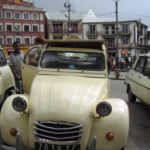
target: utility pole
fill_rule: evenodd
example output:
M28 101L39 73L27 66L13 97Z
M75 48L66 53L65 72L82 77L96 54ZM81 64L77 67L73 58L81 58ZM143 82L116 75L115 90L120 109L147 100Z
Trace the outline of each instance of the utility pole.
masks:
M68 16L68 26L67 24L68 30L67 28L69 34L69 30L70 20L70 15L71 9L71 5L69 1L68 1L64 3L64 7L67 9L68 13L67 18Z
M113 0L115 1L116 13L115 11L116 17L116 57L119 61L119 55L118 42L118 1L120 0Z
M119 56L119 52L118 39L118 35L119 37L118 32L118 1L120 0L114 0L115 2L116 12L115 10L116 18L116 67L115 71L116 79L118 79L120 75L120 67Z

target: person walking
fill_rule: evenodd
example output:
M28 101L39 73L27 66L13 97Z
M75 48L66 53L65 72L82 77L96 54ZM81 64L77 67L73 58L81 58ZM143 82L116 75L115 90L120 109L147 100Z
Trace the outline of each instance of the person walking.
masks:
M9 59L9 64L14 76L16 88L16 93L21 94L23 94L23 89L22 74L22 68L21 64L22 64L23 53L21 53L19 45L19 42L15 41L13 44L13 47L14 51L10 54Z

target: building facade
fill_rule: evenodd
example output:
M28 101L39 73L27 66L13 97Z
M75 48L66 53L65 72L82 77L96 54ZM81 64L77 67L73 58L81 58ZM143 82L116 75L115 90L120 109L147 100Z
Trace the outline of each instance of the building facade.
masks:
M132 56L136 56L147 51L148 45L147 33L147 29L148 27L144 24L136 20L125 20L127 21L122 21L118 22L118 35L116 35L116 27L115 22L83 22L83 39L104 39L106 45L108 50L108 53L113 55L114 56L115 56L117 52L119 57L121 57L122 54L127 53L131 55ZM116 36L118 39L118 46L116 43ZM118 52L116 51L118 48Z
M3 3L1 0L0 7L0 45L1 45L7 49L8 51L13 48L12 47L13 42L16 41L20 42L21 47L24 48L29 47L27 46L33 45L37 36L41 36L41 37L45 38L45 30L46 32L45 25L46 20L45 15L45 11L41 8L37 8L30 2L24 2L21 0L5 0Z
M69 22L67 17L65 17L65 12L53 12L48 15L48 19L49 37L51 39L65 39L68 34L75 35L76 35L81 39L96 39L94 40L100 39L104 39L106 45L108 50L109 55L117 56L116 55L120 57L124 54L127 54L132 56L136 56L147 51L148 47L148 43L147 32L148 27L139 20L131 20L119 21L118 24L118 35L116 35L116 22L114 21L101 21L100 17L99 21L91 10L88 12L83 14L75 12L71 14L70 20ZM116 40L118 37L118 46Z
M82 22L82 18L83 14L82 13L72 12L70 14L71 20L68 20L68 15L66 11L62 11L60 12L52 12L47 14L48 20L48 25L49 39L53 40L58 39L62 40L67 38L70 35L75 36L73 37L83 38L83 33Z

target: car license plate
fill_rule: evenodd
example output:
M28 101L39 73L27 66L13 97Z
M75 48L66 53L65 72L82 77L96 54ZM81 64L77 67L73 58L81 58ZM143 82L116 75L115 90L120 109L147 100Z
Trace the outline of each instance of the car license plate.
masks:
M35 142L35 150L80 150L80 145L79 144L77 145L56 145L43 143Z

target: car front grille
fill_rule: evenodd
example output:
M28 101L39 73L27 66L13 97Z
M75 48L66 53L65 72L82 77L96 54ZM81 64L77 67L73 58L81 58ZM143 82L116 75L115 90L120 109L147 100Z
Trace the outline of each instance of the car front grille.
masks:
M83 131L83 125L78 124L74 123L66 122L59 122L43 121L37 121L35 122L34 123L34 134L36 139L39 140L45 140L61 142L79 142L81 137L82 137Z

